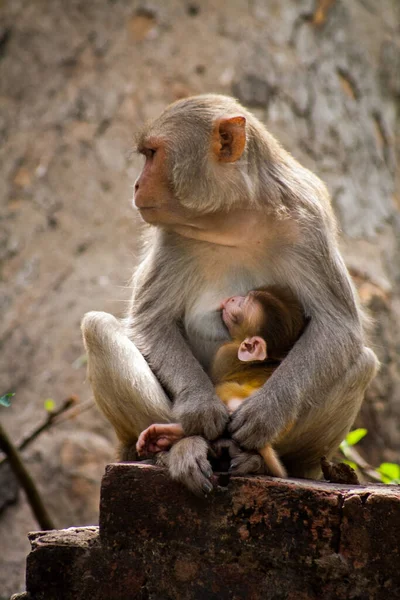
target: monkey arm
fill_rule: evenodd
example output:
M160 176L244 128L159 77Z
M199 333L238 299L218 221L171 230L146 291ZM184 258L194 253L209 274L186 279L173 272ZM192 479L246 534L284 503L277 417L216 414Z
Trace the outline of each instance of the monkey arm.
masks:
M281 431L302 412L312 409L330 400L330 391L343 380L342 394L349 397L349 402L358 402L375 371L375 365L366 365L361 361L360 371L350 383L346 383L346 370L356 363L364 348L364 344L359 312L348 275L341 259L334 248L327 257L327 249L322 247L320 255L303 255L304 261L298 260L296 277L292 283L310 318L308 326L287 357L263 387L242 404L231 417L230 430L234 439L245 448L256 449L267 443L272 443ZM358 395L353 393L354 386L359 388ZM301 251L297 250L297 258L302 256Z
M227 410L216 395L212 382L197 360L194 356L180 331L178 324L174 322L167 324L161 316L151 327L142 323L138 326L139 319L135 319L136 323L133 330L133 336L150 367L173 402L173 418L182 425L185 435L202 435L209 440L217 438L223 431L229 418Z
M303 408L324 401L327 391L343 373L343 369L339 369L339 364L335 364L334 358L342 349L339 343L334 345L320 342L324 337L324 330L310 323L307 330L300 339L287 357L266 383L237 409L232 416L229 428L234 439L242 446L249 449L257 449L267 443L271 443L290 421L295 421Z
M173 420L181 424L186 435L202 435L209 440L215 439L223 432L229 417L227 409L216 396L212 382L194 355L182 333L181 320L184 314L186 301L185 290L201 287L189 256L177 259L176 246L168 243L169 235L165 232L159 232L152 240L148 254L140 265L134 276L130 311L127 322L129 335L141 352L153 372L173 403L172 414Z

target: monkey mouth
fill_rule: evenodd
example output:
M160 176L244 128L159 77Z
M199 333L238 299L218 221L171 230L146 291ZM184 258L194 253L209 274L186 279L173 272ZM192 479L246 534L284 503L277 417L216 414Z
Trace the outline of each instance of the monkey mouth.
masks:
M238 314L233 313L223 308L222 311L222 319L227 328L238 324Z
M156 223L158 221L159 213L157 209L157 207L149 206L145 206L147 207L137 207L138 212L140 217L145 223L152 224Z
M224 310L222 313L222 319L224 324L228 329L229 331L229 327L231 326L231 321L229 319L228 315L227 315Z
M138 210L139 214L143 220L149 219L152 221L156 216L156 215L158 208L154 206L147 206L145 207L138 207Z

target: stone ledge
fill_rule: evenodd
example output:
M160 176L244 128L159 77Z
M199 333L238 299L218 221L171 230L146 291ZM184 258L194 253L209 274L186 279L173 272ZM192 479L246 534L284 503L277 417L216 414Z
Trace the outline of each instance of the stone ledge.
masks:
M77 600L89 598L95 600L225 600L277 600L382 599L400 597L399 543L400 537L400 488L380 485L354 487L301 480L282 480L265 477L228 477L223 474L214 476L214 491L207 500L198 499L169 479L164 471L155 467L133 464L115 464L107 467L102 486L100 510L100 528L79 528L31 535L32 551L28 557L27 590L32 600Z

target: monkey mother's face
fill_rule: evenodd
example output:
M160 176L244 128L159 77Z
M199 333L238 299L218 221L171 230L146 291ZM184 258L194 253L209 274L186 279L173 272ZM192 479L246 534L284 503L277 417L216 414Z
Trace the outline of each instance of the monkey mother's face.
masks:
M134 203L144 221L153 224L175 222L181 218L179 206L175 200L171 185L168 176L165 146L163 142L154 138L144 138L138 148L138 152L145 157L145 163L141 173L135 182L134 191Z
M218 211L228 211L231 207L239 204L246 196L246 179L243 175L241 166L231 164L237 163L243 155L246 144L246 119L243 115L231 113L237 108L242 108L231 99L221 96L198 96L179 101L169 107L152 123L143 130L138 139L137 151L145 156L145 165L135 184L134 202L144 220L150 224L163 225L187 225L197 227L196 219Z

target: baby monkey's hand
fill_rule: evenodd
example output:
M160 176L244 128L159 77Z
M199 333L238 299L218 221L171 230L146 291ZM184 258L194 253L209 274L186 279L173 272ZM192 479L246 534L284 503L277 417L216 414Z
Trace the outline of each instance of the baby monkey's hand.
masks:
M178 441L184 437L183 428L179 423L170 423L168 424L153 424L142 432L139 437L136 445L136 449L139 456L157 453L168 450Z

